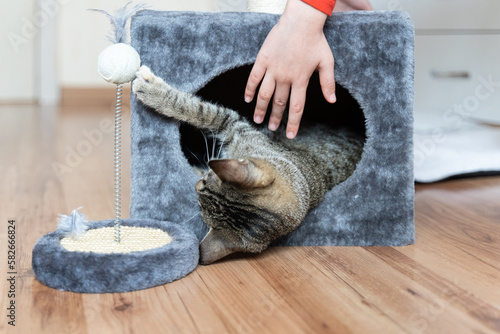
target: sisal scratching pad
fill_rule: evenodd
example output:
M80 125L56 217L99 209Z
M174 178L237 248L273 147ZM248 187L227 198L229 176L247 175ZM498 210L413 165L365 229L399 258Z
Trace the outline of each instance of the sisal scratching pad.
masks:
M69 251L83 252L108 253L128 253L136 251L144 251L164 246L172 241L172 237L164 231L159 229L125 226L121 226L121 242L114 241L115 235L115 227L106 227L89 230L83 235L77 239L69 237L62 238L60 242L63 248Z

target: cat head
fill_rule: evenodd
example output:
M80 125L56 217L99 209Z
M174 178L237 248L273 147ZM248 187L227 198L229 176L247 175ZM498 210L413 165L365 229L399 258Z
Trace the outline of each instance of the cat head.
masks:
M294 213L297 209L297 201L288 181L279 175L271 164L262 159L250 158L243 159L231 159L213 160L209 162L210 169L196 185L196 189L203 219L211 229L200 244L200 264L207 264L211 263L234 252L259 252L266 248L271 241L288 232L295 227L297 220Z

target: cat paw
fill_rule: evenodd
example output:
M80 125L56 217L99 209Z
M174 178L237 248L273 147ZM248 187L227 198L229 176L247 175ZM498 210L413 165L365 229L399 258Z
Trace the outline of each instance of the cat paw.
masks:
M159 108L164 102L165 94L167 90L167 84L160 78L154 75L148 67L143 65L139 69L136 74L136 79L134 79L132 86L132 90L140 101L149 106L155 108Z
M144 65L140 67L136 74L137 77L145 80L151 82L153 81L155 77L151 70L146 66Z

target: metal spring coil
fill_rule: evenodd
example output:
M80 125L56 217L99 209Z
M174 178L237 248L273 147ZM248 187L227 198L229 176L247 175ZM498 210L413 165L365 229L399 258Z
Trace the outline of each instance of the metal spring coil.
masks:
M115 229L115 242L121 243L120 224L121 226L121 124L122 86L121 84L117 84L116 94L115 115L114 143L114 189L115 219L114 223Z

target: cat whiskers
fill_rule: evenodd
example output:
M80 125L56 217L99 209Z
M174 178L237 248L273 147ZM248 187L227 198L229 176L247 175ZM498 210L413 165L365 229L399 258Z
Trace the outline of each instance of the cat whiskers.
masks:
M210 160L214 159L215 157L215 151L216 141L215 136L213 130L210 130L212 135L212 144L213 142L212 149L212 154Z
M223 146L225 142L226 138L226 136L224 136L220 146L219 149L219 150L218 154L217 159L221 159L220 158L222 152Z
M205 159L205 163L208 167L208 163L212 160L215 159L219 159L221 155L223 146L225 142L226 138L226 136L224 136L224 137L221 144L218 149L217 153L216 135L213 130L209 130L211 131L212 145L212 151L210 155L210 153L207 136L204 131L201 131L205 141L206 152L208 152L203 156L207 158Z
M204 139L205 140L206 152L207 152L205 156L207 157L207 162L206 160L207 167L210 160L210 155L208 145L208 141L206 135L204 131L201 131Z
M193 219L197 216L201 214L201 211L198 211L197 213L190 218L180 224L184 224L192 220Z
M206 166L208 170L209 168L208 163L204 161L203 163L200 160L197 155L196 155L190 150L186 148L189 152L190 153L197 159L201 166L203 166L204 163Z

